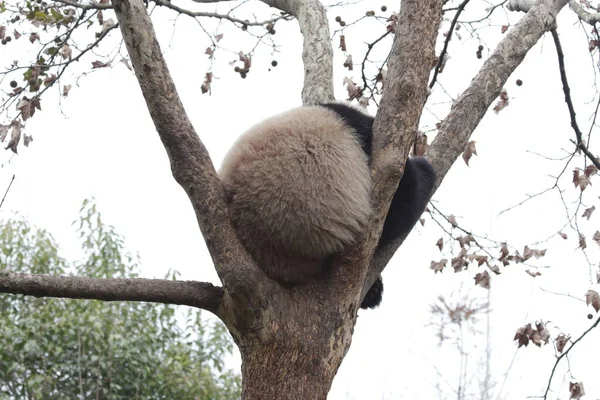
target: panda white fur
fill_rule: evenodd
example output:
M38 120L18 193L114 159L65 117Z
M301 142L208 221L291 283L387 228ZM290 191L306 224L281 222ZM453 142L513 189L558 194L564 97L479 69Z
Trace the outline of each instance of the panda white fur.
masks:
M343 103L330 103L321 105L300 107L262 121L241 136L226 155L220 171L220 177L225 187L233 223L243 244L266 274L281 283L297 284L313 279L327 267L328 260L352 244L364 228L372 212L370 165L373 117ZM414 157L407 161L404 173L386 219L379 245L384 244L410 231L425 208L435 180L435 174L431 166L424 158ZM379 277L361 304L361 308L374 308L381 302L383 285Z

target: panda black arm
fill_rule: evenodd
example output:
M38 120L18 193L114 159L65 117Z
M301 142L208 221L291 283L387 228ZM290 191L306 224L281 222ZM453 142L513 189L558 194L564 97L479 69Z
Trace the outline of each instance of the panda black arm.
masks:
M436 176L432 166L424 157L414 157L407 160L404 172L396 192L392 200L384 225L380 241L380 245L384 245L403 235L408 234L418 220L425 208L434 185Z

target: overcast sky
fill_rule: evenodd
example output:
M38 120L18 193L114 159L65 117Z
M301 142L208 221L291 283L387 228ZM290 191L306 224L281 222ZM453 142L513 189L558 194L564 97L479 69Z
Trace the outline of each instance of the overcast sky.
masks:
M1 211L3 218L18 212L39 227L49 230L61 245L63 256L74 260L81 252L71 225L84 199L94 197L105 220L125 236L128 248L140 253L143 277L163 277L169 269L177 269L183 278L219 283L187 197L172 178L166 154L155 131L133 73L117 61L112 67L98 70L75 83L74 77L63 81L75 85L59 107L56 93L48 93L42 103L43 110L27 123L27 132L35 137L32 145L10 160L7 152L0 176L0 188L6 188L13 174L17 175ZM442 212L456 215L459 223L469 230L499 240L507 240L517 248L544 239L559 230L565 222L564 207L556 190L499 217L499 212L525 199L527 195L552 186L564 163L541 158L531 152L553 157L563 156L574 138L560 84L554 45L549 34L538 43L506 85L511 104L497 115L490 110L474 134L478 153L468 166L459 158L433 199ZM486 299L487 291L472 284L477 267L455 275L450 269L436 276L429 268L430 261L445 258L434 244L444 233L428 215L424 227L417 226L384 272L385 293L381 308L360 312L351 348L333 384L329 399L357 399L438 398L436 384L452 399L460 363L455 348L448 343L439 346L429 309L440 294ZM302 85L301 38L295 22L277 23L276 43L282 45L274 55L267 45L258 46L248 78L242 81L229 64L239 50L249 51L254 45L253 39L226 24L204 23L206 31L225 34L220 44L233 52L217 51L212 95L202 95L199 88L209 65L204 50L211 43L196 23L183 15L174 23L172 13L157 12L154 19L159 38L182 100L196 129L218 167L226 150L244 130L266 117L301 104L300 95ZM490 325L492 377L502 389L502 399L522 399L543 394L554 359L553 347L515 349L514 331L525 323L550 319L553 336L562 331L576 337L593 322L585 318L590 310L581 301L546 293L543 289L583 298L590 287L590 266L577 248L576 232L566 229L569 239L554 238L538 248L551 247L546 257L536 262L543 276L530 278L522 265L511 265L492 280ZM480 29L473 37L464 26L450 46L450 59L424 113L421 126L427 130L446 115L451 100L462 92L501 37L500 26L506 23L506 12L495 13L492 26ZM587 132L594 103L594 73L584 33L569 10L564 9L558 22L581 129ZM599 332L594 330L572 355L570 365L574 379L584 381L588 399L600 398L600 382L594 362L600 357ZM383 32L381 24L365 21L346 31L346 41L356 63L361 60L367 45ZM480 361L485 343L481 336L464 344L471 357L468 366L473 388L482 374ZM352 76L360 83L358 67L352 73L341 68L345 57L336 49L336 97L344 99L343 77ZM559 367L549 399L568 398L567 363ZM360 3L351 8L330 11L332 32L339 27L332 19L339 14L348 22L367 9ZM597 215L580 226L588 234L589 260L598 260L598 252L591 240ZM562 182L567 203L577 199L578 194L569 183L571 167ZM0 46L0 60L13 60L21 47ZM585 191L584 204L591 207L598 200L594 185ZM97 57L90 55L77 67L84 72ZM385 41L371 59L384 59ZM475 4L467 18L485 15ZM483 61L474 56L480 43L485 46ZM376 11L384 3L392 11L394 3L368 2ZM101 48L107 53L114 49L115 40ZM240 357L236 354L230 365L238 369ZM477 329L486 331L485 317ZM517 78L525 82L520 88L515 83ZM510 15L513 22L522 15ZM583 166L582 159L572 166Z

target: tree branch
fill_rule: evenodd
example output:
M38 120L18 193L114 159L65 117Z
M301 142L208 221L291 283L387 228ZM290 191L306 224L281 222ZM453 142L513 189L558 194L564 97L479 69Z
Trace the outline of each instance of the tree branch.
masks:
M597 168L600 169L600 161L593 155L584 142L582 133L579 127L576 119L576 115L570 92L570 89L567 78L564 60L564 54L562 50L562 46L556 29L552 29L551 33L556 47L559 66L560 76L566 103L568 108L571 124L576 136L576 145Z
M484 64L469 86L453 104L449 114L441 124L439 132L429 149L427 155L435 170L437 177L434 192L440 184L452 165L464 150L471 135L480 122L492 103L497 97L508 78L522 61L529 50L535 45L542 35L554 26L556 16L569 0L542 0L532 6L529 11L507 34ZM375 255L372 262L375 271L382 271L405 238L400 238L388 246L380 249Z
M218 310L223 294L223 289L206 282L135 278L129 279L107 279L65 276L35 275L5 272L0 272L0 293L8 293L26 295L38 297L52 297L82 299L92 299L106 301L138 301L171 304L186 305L207 310L217 315Z
M364 244L366 248L361 251L365 261L370 259L379 237L392 197L398 186L407 156L415 136L427 94L430 68L435 55L435 44L442 16L442 0L404 0L401 4L399 18L392 47L389 58L386 85L374 123L373 152L373 192L374 218L368 229ZM365 273L358 273L360 265L354 265L350 270L353 282L362 286L363 296L371 286L383 268L376 265L367 270L362 262Z
M302 101L305 105L329 102L335 100L333 89L333 51L327 17L325 9L319 0L261 0L265 3L297 18L303 37L303 51L302 56L305 74L302 95Z
M230 222L224 190L206 148L200 140L188 118L159 46L152 23L141 0L113 0L112 2L133 67L152 119L169 157L173 176L186 192L195 211L197 220L221 281L229 293L234 297L239 294L250 298L258 283L264 276L238 240L234 229Z
M575 1L571 0L569 3L570 8L577 14L579 18L590 25L594 25L598 22L600 22L600 13L591 13L585 10Z

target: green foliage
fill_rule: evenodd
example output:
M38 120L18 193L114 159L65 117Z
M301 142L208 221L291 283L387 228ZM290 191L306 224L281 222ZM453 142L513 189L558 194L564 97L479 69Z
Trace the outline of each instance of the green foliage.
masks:
M170 305L26 297L0 294L0 399L212 399L227 400L240 398L240 376L224 368L223 358L232 352L232 343L224 326L218 321L207 321L197 310L189 309L184 313ZM71 272L77 275L93 277L135 277L138 259L125 252L123 239L109 226L105 225L93 204L84 202L79 221L75 222L85 255L83 260L71 266L57 254L57 244L48 232L34 228L22 219L0 222L0 271L58 275ZM176 274L172 273L167 278L174 279Z

